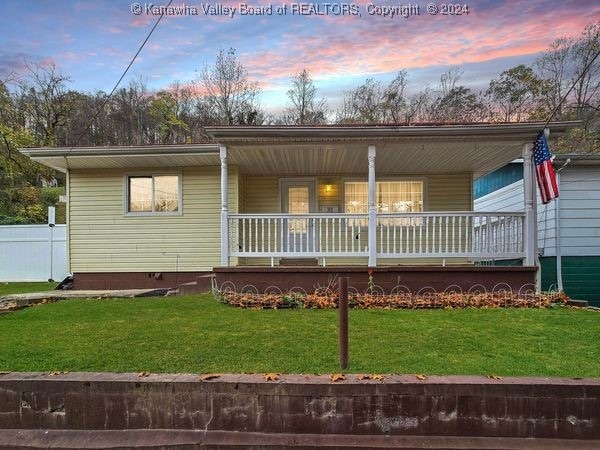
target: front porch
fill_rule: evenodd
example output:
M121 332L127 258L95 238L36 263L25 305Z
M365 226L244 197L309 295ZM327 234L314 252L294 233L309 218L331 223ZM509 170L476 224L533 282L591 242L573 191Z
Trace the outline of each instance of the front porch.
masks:
M535 195L531 157L533 136L538 124L419 127L315 127L310 128L282 127L217 127L206 130L220 144L221 180L221 267L278 266L292 257L296 262L323 266L358 266L376 268L399 265L426 266L475 265L488 261L522 259L524 266L535 267L536 248ZM518 157L524 157L524 211L473 212L472 180ZM228 176L229 166L235 178L237 200L231 209L231 181Z

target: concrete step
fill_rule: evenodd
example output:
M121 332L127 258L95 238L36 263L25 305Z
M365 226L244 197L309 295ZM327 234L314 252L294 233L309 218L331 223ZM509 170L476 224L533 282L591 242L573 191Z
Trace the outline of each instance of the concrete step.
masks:
M185 283L179 285L177 290L179 295L185 295L197 293L203 293L210 292L212 288L212 281L216 275L213 274L209 274L205 275L197 276L196 281Z
M545 439L528 438L498 437L441 436L357 435L322 435L298 433L251 433L247 432L200 430L96 430L8 430L0 432L0 449L125 449L196 449L200 448L223 449L272 449L328 449L372 449L383 448L410 449L486 449L491 450L510 449L558 450L570 449L587 450L598 449L600 444L598 440Z
M319 264L317 258L281 258L279 262L280 266L318 266Z

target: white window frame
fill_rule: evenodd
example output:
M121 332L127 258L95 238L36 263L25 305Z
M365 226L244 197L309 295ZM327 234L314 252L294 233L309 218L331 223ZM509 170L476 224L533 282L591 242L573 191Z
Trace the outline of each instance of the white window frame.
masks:
M410 182L419 181L423 183L423 208L421 212L425 212L428 211L428 177L385 177L376 179L376 183L379 182L398 182L403 181ZM354 177L352 178L343 178L341 181L341 196L342 210L345 214L346 210L345 194L346 192L346 182L363 182L368 184L368 180L364 178Z
M152 172L141 172L129 173L124 176L124 215L137 217L142 216L181 216L183 213L182 208L183 184L182 179L183 177L181 172L166 172L154 171ZM154 211L155 204L154 191L154 178L158 176L178 176L178 211ZM152 177L152 205L153 211L143 211L137 212L133 211L129 211L129 205L130 199L129 194L130 178L134 178L137 177Z

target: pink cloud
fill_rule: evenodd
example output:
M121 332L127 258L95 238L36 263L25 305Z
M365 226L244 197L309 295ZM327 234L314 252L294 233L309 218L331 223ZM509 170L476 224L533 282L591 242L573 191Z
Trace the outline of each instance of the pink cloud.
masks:
M309 68L314 76L331 76L343 74L366 74L395 72L400 69L422 68L433 65L456 65L488 61L500 58L534 54L546 49L554 39L563 35L573 35L575 30L582 30L590 19L576 11L564 11L560 16L550 9L528 13L516 10L511 15L509 5L505 4L501 7L461 17L413 17L403 20L404 30L395 20L382 20L378 17L359 21L350 30L312 22L312 26L319 25L311 36L299 35L292 33L284 34L276 49L245 54L245 60L251 75L257 79L264 79L288 77L304 68Z

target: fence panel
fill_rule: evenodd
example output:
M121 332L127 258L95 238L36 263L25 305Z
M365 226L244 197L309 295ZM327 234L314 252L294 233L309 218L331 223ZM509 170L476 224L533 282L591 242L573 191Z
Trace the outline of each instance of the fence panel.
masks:
M57 281L63 279L68 275L67 268L67 244L66 239L67 225L59 225L50 228L47 224L39 225L12 225L0 226L0 281L5 282L28 281L46 281L50 278Z

